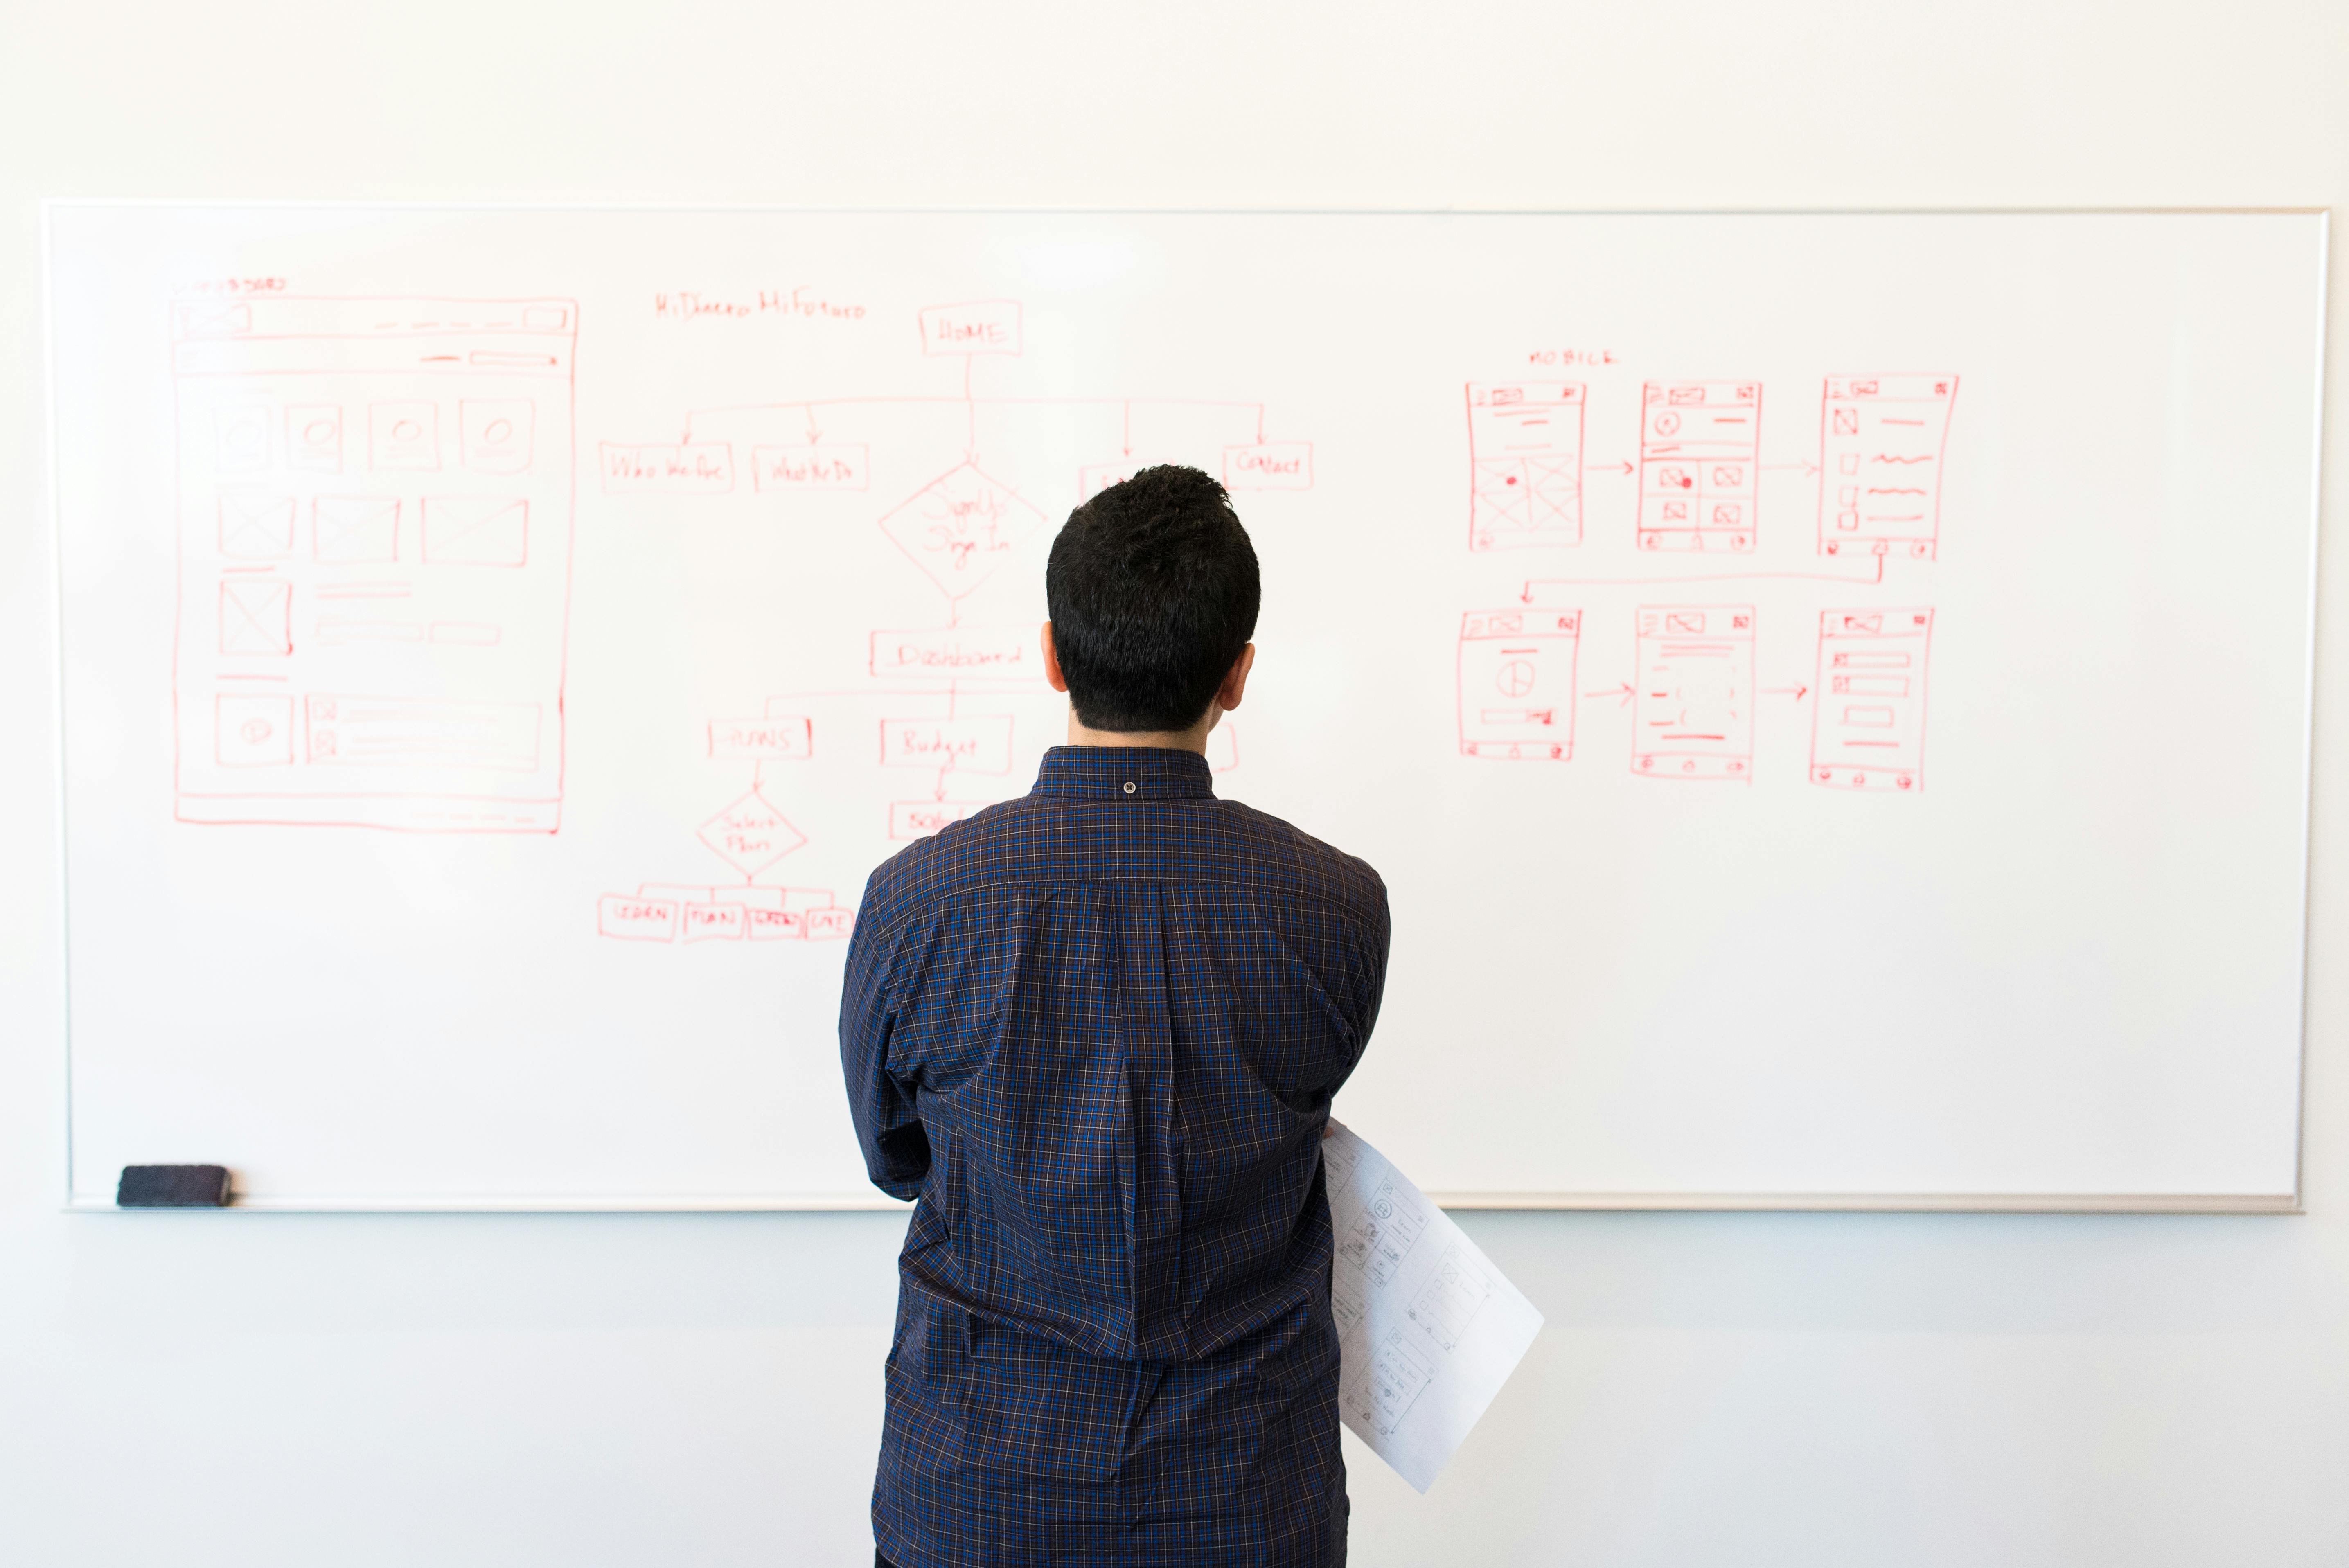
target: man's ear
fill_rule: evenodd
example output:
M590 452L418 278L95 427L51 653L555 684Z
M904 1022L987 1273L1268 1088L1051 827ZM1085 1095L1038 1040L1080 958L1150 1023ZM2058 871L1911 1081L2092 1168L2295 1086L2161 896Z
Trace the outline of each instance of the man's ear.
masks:
M1240 706L1256 653L1253 642L1245 645L1239 656L1227 673L1216 694L1216 706L1228 712Z
M1060 665L1053 640L1051 624L1048 621L1041 625L1040 637L1044 673L1048 683L1054 691L1064 693L1068 690L1067 683Z

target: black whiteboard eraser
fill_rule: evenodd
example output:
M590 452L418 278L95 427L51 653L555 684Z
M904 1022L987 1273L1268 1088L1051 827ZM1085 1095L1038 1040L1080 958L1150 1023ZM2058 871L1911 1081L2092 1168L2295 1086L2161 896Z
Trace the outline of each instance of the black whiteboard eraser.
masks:
M225 1207L230 1202L230 1174L226 1168L217 1165L135 1165L123 1167L118 1188L118 1207Z

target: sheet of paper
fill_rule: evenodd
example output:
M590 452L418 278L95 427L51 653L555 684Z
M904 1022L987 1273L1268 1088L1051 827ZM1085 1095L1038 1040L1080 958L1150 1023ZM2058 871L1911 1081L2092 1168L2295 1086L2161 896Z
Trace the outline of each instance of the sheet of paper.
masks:
M1333 1119L1322 1147L1336 1245L1332 1295L1341 1342L1340 1404L1343 1422L1419 1491L1427 1490L1520 1361L1542 1326L1543 1317L1457 1225L1378 1151Z

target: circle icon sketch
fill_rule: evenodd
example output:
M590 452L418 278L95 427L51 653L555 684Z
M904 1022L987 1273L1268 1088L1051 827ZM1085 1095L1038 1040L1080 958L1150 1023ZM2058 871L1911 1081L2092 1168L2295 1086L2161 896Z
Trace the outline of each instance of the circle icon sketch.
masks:
M1530 692L1536 683L1537 676L1533 665L1526 661L1517 660L1504 665L1496 674L1495 684L1499 690L1508 696L1521 696Z

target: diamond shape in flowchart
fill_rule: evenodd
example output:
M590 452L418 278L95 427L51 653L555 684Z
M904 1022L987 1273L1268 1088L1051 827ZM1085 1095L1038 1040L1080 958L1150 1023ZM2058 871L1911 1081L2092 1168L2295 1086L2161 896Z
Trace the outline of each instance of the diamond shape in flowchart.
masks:
M1045 523L1044 514L1010 490L967 461L919 490L879 521L883 531L954 600L978 587L1008 557L1013 549Z
M750 877L805 844L806 839L755 788L704 823L698 832L703 842Z

